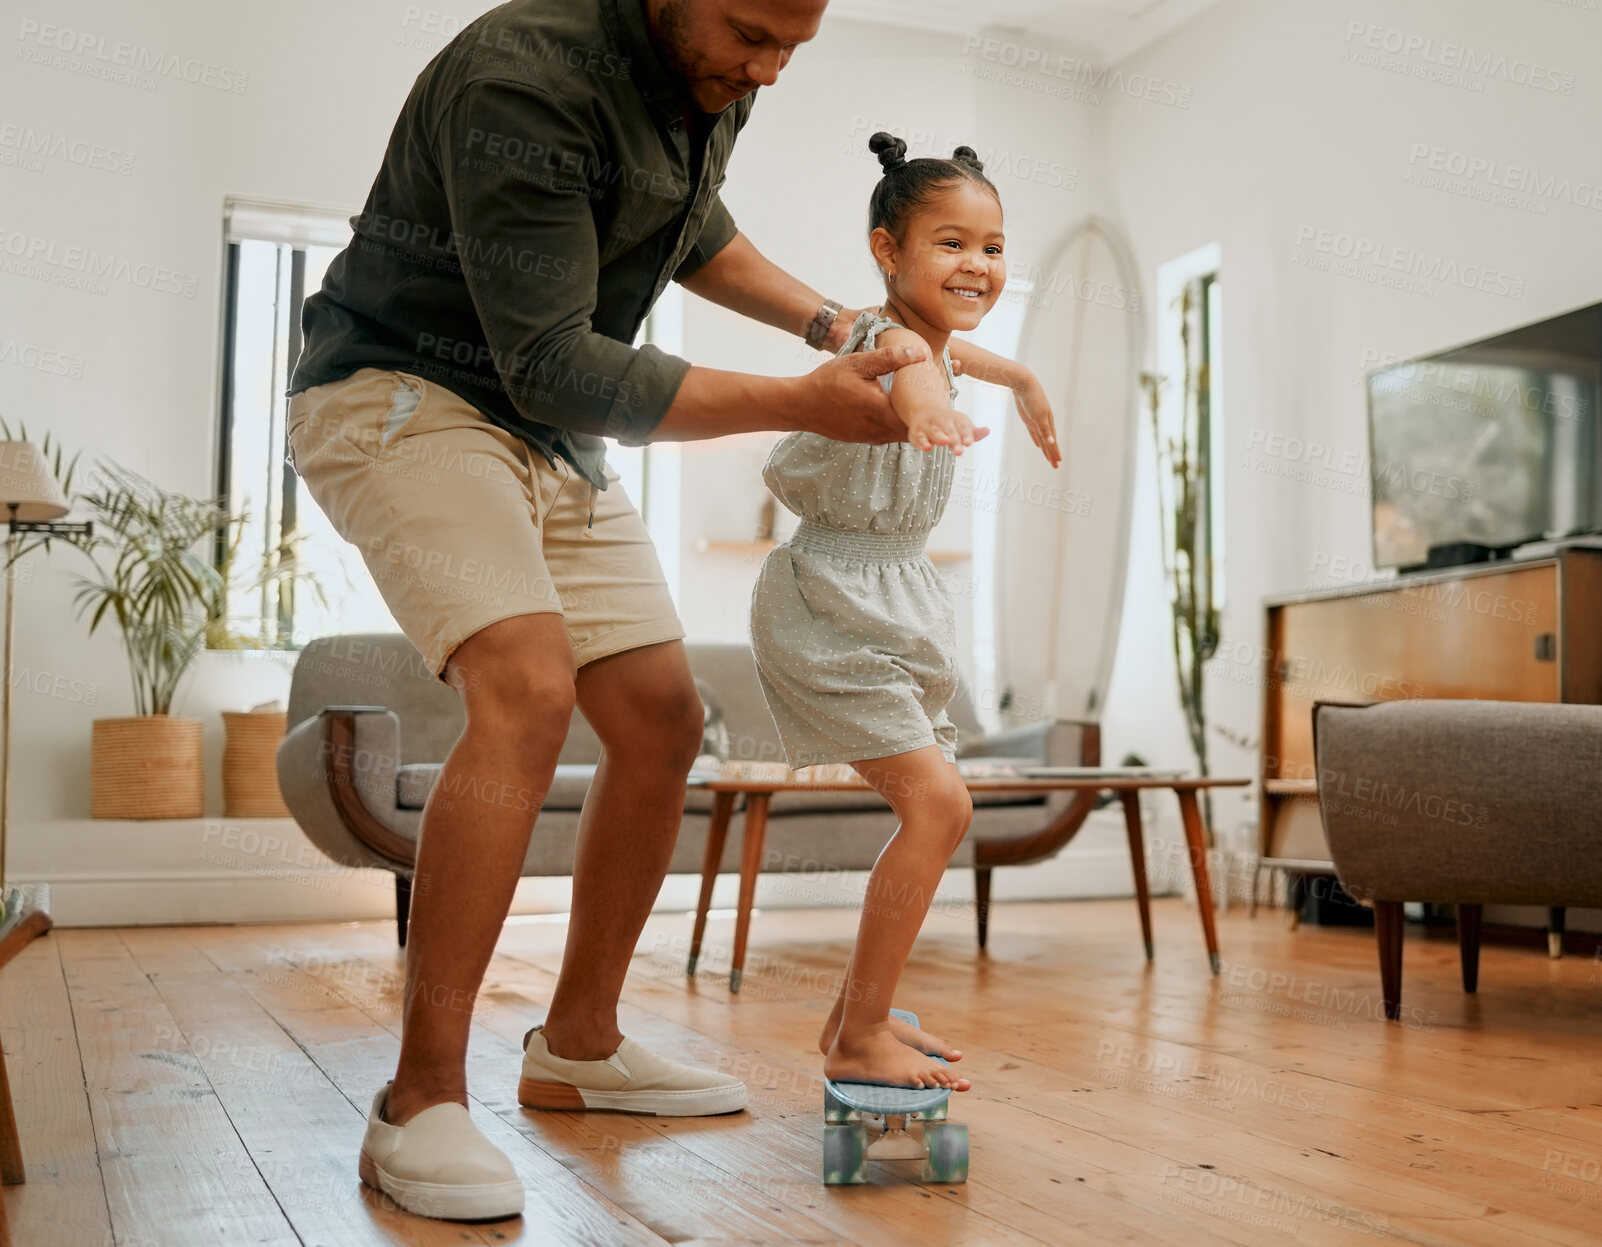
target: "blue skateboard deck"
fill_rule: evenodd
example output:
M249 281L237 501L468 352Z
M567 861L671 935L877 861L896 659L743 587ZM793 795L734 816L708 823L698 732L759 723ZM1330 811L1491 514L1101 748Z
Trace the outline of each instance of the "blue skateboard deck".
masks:
M868 1160L922 1160L924 1182L966 1182L968 1169L968 1127L945 1121L951 1092L948 1088L912 1088L825 1079L823 1171L826 1185L865 1183ZM891 1015L917 1027L918 1017L908 1010L890 1009ZM908 1124L918 1125L918 1134L908 1133ZM870 1143L870 1127L875 1133Z
M845 1081L837 1082L825 1079L826 1088L839 1102L856 1111L876 1115L916 1115L946 1104L952 1094L947 1088L911 1088ZM913 1026L919 1025L917 1015L911 1011L892 1008L889 1014ZM936 1055L941 1064L950 1064Z

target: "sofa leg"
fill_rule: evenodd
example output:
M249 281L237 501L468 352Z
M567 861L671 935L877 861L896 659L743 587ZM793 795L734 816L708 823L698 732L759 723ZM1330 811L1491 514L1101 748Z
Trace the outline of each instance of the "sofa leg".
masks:
M1374 906L1379 953L1384 1008L1387 1019L1393 1021L1399 1019L1402 963L1404 915L1402 901L1376 901Z
M1476 993L1481 933L1482 904L1458 904L1457 916L1463 988L1466 993Z
M975 867L975 886L978 947L982 950L986 949L987 943L992 867Z
M403 948L406 946L409 915L412 887L412 879L407 875L395 874L396 916L398 945Z
M1563 956L1563 942L1566 920L1566 907L1549 907L1548 940L1549 958L1558 959Z

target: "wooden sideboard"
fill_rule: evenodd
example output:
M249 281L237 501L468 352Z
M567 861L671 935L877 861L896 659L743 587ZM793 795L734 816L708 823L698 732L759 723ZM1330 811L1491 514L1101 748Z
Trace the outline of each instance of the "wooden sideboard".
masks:
M1276 598L1266 601L1259 849L1262 865L1316 873L1332 872L1318 806L1311 715L1315 701L1362 703L1409 698L1453 698L1602 704L1602 550L1572 547L1547 558L1472 565L1385 582Z

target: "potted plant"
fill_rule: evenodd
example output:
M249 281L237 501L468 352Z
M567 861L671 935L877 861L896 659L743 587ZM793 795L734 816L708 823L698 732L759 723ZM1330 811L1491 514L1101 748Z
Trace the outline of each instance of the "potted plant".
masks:
M103 461L92 487L76 496L94 523L94 534L81 546L95 567L95 575L79 577L75 600L80 618L88 616L90 635L109 619L118 625L130 666L136 712L133 716L96 720L92 729L91 770L91 816L98 818L190 818L204 815L203 721L171 714L177 687L203 645L222 589L222 576L196 548L226 528L231 518L221 504L167 491L128 469Z

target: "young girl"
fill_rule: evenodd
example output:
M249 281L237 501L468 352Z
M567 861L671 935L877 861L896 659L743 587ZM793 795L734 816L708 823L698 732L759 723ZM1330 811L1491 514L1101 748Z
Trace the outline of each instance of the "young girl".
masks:
M837 442L812 433L790 433L778 443L763 469L768 487L801 520L791 539L768 554L753 592L751 628L756 668L792 768L846 761L887 799L900 823L870 876L856 947L820 1042L827 1077L840 1080L967 1090L970 1084L930 1055L956 1060L961 1054L943 1042L888 1016L894 990L946 865L969 826L972 802L955 765L956 729L945 712L958 683L953 609L923 548L950 495L956 454L986 434L951 406L957 394L947 344L950 333L975 329L999 297L1006 279L1000 199L971 148L959 147L950 159L905 159L906 143L882 131L869 140L884 170L870 202L869 247L884 276L886 299L879 312L862 312L841 352L905 344L928 348L928 356L881 379L907 429L906 442L877 446ZM1059 460L1048 414L1027 418L1031 434L1054 467Z

